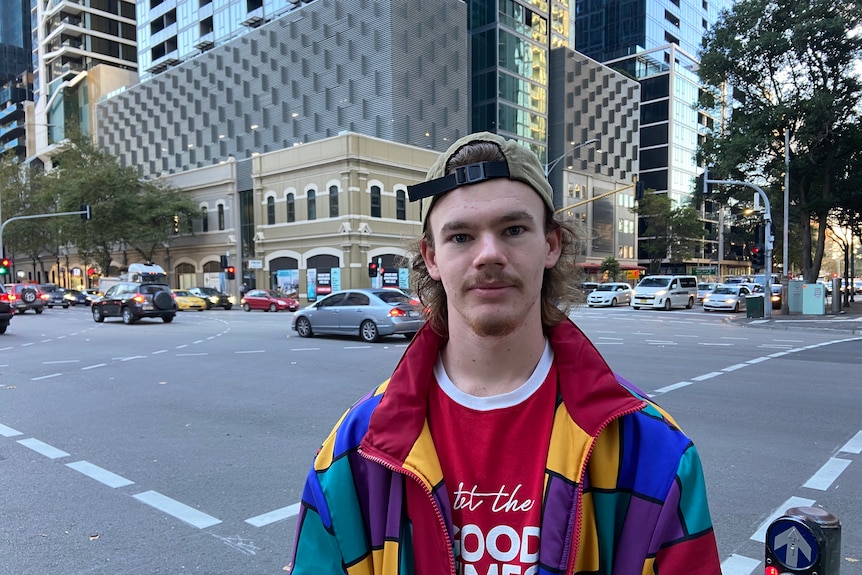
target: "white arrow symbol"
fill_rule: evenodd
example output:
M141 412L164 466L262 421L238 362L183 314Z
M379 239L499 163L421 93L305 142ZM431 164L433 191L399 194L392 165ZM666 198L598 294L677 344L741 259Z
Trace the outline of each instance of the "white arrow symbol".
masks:
M794 569L799 567L799 552L801 551L808 561L811 561L812 550L810 546L794 525L791 528L775 537L775 551L783 547L787 547L785 564L790 568Z

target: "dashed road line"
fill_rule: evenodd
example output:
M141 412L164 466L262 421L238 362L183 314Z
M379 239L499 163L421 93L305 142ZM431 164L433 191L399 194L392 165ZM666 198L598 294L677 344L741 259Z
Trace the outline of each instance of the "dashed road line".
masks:
M300 503L295 503L295 504L262 514L245 520L245 522L253 526L258 527L264 526L275 522L295 516L299 513Z
M218 519L155 491L152 490L133 495L134 498L150 506L185 522L197 528L202 529L221 523L222 521Z
M838 451L842 452L858 454L862 453L862 431L861 430Z
M96 364L88 366L82 367L81 370L88 370L106 366L108 364L104 363L98 363L100 364Z
M721 563L721 571L722 575L750 575L760 565L761 561L756 559L749 558L744 556L734 554Z
M260 353L264 353L267 351L265 350L246 350L244 351L236 351L233 353L240 354L247 354Z
M77 359L71 359L69 360L63 360L45 361L44 360L43 365L63 364L74 363L78 363L81 361Z
M134 482L112 472L83 460L78 462L67 463L66 466L108 486L109 487L116 488L134 484Z
M66 452L34 438L27 438L29 439L18 440L17 442L22 445L50 459L57 459L71 455Z
M803 485L803 487L824 491L828 490L831 485L850 464L851 460L832 457L807 481Z
M11 437L15 436L22 435L22 433L10 427L0 424L0 435L7 437Z
M42 376L31 378L31 381L39 381L57 377L64 375L61 373L52 373L54 374L50 374Z
M706 374L705 374L692 378L693 381L704 381L722 375L722 372L711 372Z
M790 498L777 508L773 512L761 525L755 533L749 539L765 544L765 538L768 527L774 520L783 515L787 509L794 507L808 507L813 506L816 501L809 499L794 496Z

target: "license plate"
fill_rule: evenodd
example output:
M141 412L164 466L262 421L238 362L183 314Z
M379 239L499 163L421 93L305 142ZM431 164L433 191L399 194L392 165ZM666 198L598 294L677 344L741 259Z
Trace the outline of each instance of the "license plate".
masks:
M415 317L419 317L419 312L415 311L409 311L408 313L408 317L415 318Z
M146 304L143 304L142 309L145 311L149 311L153 309L153 305L148 303L144 303Z
M649 300L643 299L638 299L637 302L640 303L645 303Z

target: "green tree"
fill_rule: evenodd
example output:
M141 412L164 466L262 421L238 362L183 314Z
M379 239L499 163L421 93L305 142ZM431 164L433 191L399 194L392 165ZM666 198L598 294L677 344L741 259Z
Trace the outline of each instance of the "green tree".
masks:
M612 281L616 281L621 271L620 265L617 259L612 256L609 256L602 261L600 269L603 275L606 274Z
M191 217L199 216L196 206L190 199L161 182L143 180L135 168L121 166L116 158L92 145L84 139L77 139L64 145L54 158L56 167L46 175L47 185L59 200L59 211L74 211L86 204L91 206L92 220L70 219L62 228L63 240L77 247L79 254L84 261L95 263L104 272L110 269L113 253L124 247L129 246L149 262L157 250L165 248L176 233L191 232ZM179 224L174 232L175 216Z
M858 149L858 135L862 128L860 121L860 79L854 69L862 54L862 35L854 32L862 25L862 3L833 0L742 0L721 18L708 35L699 70L701 79L716 90L705 95L701 106L714 110L719 104L714 95L732 90L733 96L732 111L725 124L703 143L700 154L702 162L714 165L727 177L761 184L770 196L773 213L783 212L784 129L791 130L790 207L791 218L796 220L801 250L801 267L806 280L815 281L821 265L830 214L847 199L844 183L859 166L851 160ZM717 192L720 202L744 191L724 187Z
M649 260L649 273L654 274L659 272L662 261L668 260L673 263L680 263L694 256L695 248L703 238L704 228L696 210L689 206L674 206L672 200L665 194L657 194L652 190L648 190L632 211L646 222L646 226L638 241L639 248L646 253Z

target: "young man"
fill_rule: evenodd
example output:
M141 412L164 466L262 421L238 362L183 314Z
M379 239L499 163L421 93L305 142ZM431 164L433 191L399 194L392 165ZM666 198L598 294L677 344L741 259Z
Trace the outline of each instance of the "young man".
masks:
M603 573L609 575L721 574L698 452L669 416L613 373L594 347L566 316L574 297L576 242L571 229L555 221L552 191L537 156L517 143L486 132L463 137L439 157L422 184L409 187L410 200L424 200L424 231L412 266L419 295L428 309L428 324L418 333L389 380L347 411L318 452L304 489L294 550L293 575L351 573L394 575Z

